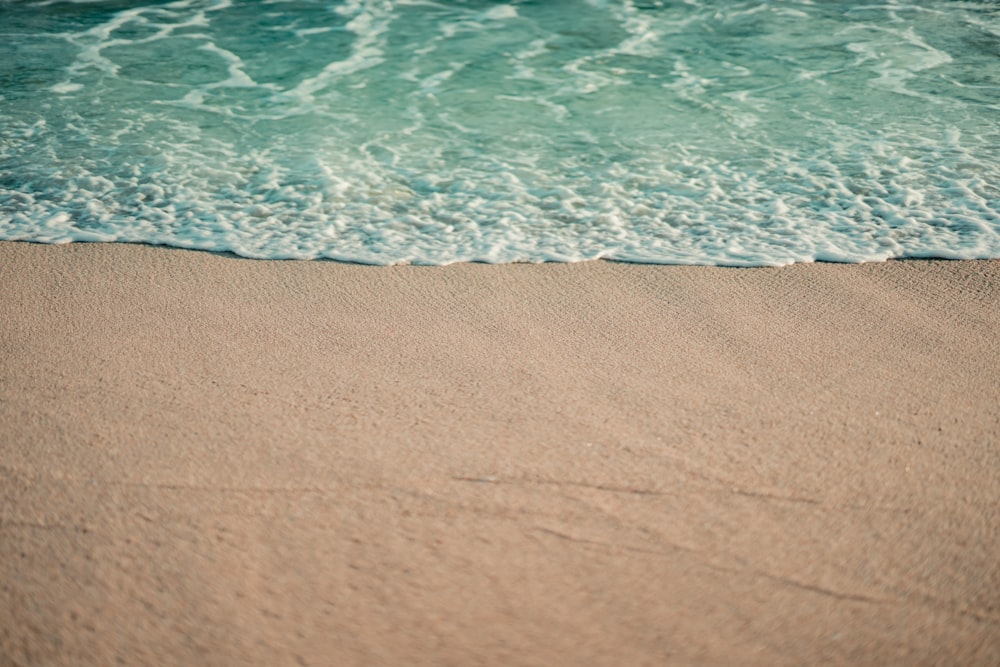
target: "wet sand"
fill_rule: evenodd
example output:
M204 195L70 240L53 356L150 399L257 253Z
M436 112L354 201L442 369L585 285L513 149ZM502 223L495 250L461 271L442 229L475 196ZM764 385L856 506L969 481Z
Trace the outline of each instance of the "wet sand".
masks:
M1000 664L1000 261L906 261L860 265L814 264L765 270L610 263L372 267L323 262L271 262L139 245L0 243L0 665L603 665Z

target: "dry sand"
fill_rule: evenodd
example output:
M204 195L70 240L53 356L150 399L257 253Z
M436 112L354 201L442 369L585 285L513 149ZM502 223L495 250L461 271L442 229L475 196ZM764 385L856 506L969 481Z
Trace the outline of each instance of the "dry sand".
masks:
M1000 664L1000 262L915 261L740 270L609 263L379 268L324 262L271 262L136 245L44 245L1 243L0 271L0 665L607 665Z

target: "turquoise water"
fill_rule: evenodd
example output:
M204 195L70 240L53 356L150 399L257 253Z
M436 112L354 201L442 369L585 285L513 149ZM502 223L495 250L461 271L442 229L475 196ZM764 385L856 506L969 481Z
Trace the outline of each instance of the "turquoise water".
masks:
M184 0L169 2L0 0L0 238L48 242L129 241L226 251L257 258L329 258L378 264L579 260L602 257L633 261L755 266L819 260L868 261L899 257L1000 258L1000 2L929 2L568 0L510 2L393 0L295 1Z

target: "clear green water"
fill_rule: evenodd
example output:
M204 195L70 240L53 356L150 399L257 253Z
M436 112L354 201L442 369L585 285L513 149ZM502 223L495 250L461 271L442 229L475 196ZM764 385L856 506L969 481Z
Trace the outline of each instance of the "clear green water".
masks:
M0 1L0 238L45 241L136 241L227 251L262 258L333 258L360 262L570 261L604 257L633 261L754 266L817 260L866 261L897 257L999 257L1000 240L1000 3L938 1L907 3L568 0L544 2L294 1L62 2Z

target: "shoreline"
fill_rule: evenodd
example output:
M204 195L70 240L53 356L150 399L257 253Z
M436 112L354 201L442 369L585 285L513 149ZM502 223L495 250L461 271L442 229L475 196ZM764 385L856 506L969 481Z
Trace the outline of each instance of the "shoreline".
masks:
M0 241L0 476L3 480L0 561L0 662L22 664L316 664L994 664L1000 661L1000 399L1000 260L899 260L869 264L807 264L755 269L623 263L390 266L252 259L139 244L40 244Z

